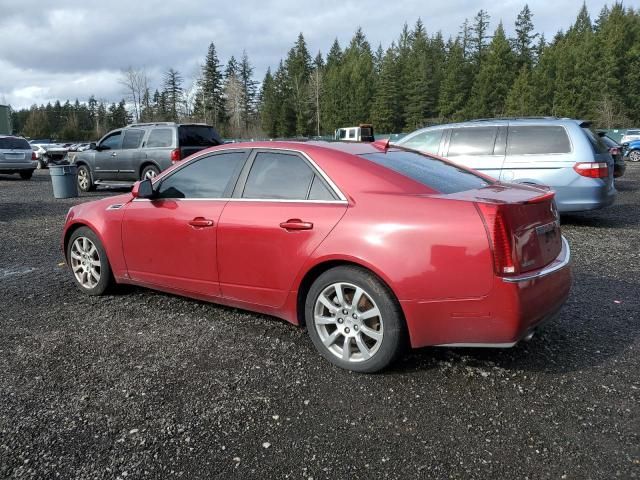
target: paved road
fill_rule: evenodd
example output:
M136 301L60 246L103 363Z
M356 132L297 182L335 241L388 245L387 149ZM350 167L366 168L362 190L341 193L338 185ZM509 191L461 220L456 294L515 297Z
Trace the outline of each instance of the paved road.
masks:
M390 370L378 375L357 375L331 367L315 351L305 332L273 318L140 289L124 290L110 296L92 299L77 292L67 271L60 264L59 234L68 206L90 199L53 200L47 172L38 172L30 182L0 176L0 477L21 478L401 478L639 478L640 468L640 165L631 165L619 184L618 204L604 211L562 218L572 247L576 280L572 294L558 321L548 325L534 340L507 351L429 348L409 353ZM106 190L90 196L111 194Z

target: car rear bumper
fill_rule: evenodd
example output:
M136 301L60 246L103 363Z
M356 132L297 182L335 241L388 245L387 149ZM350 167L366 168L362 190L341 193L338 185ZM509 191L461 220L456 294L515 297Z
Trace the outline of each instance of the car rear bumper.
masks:
M14 172L30 170L34 170L37 166L37 162L33 161L26 162L4 162L0 163L0 172Z
M564 213L595 210L609 206L614 203L617 193L613 184L608 185L608 179L606 182L599 179L587 179L585 178L569 186L558 187L554 186L552 187L556 194L556 204L560 213Z
M570 267L570 250L567 242L563 237L563 247L561 252L553 262L542 269L507 279L496 277L493 289L486 297L474 299L434 301L413 301L401 302L407 322L412 347L419 347L432 345L466 347L510 347L529 335L543 323L554 318L568 297L572 281L572 275Z

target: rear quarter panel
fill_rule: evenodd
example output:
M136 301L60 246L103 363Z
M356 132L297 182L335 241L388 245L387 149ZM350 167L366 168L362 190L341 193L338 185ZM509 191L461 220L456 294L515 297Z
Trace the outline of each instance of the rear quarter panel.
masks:
M361 193L357 203L350 207L341 221L314 253L307 270L324 261L340 259L353 261L371 269L389 285L399 300L431 300L481 297L488 294L492 287L493 279L492 259L483 223L473 204L469 202L422 196L413 197L393 194L371 193Z

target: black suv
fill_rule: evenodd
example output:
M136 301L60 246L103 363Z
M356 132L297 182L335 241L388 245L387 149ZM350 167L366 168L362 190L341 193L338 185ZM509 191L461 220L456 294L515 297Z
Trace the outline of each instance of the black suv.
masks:
M140 179L151 178L177 161L206 148L222 144L222 139L213 127L205 124L180 124L169 122L160 123L139 123L109 132L96 144L91 144L91 148L78 154L73 161L78 167L78 187L84 192L92 190L98 185L129 185Z

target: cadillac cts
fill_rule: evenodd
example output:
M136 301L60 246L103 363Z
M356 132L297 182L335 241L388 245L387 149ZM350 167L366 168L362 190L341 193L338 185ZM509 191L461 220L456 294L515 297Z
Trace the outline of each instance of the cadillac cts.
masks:
M379 142L373 144L268 142L216 146L175 164L159 176L136 183L130 193L78 205L69 210L63 234L63 249L78 288L89 295L101 295L114 283L133 284L272 315L306 327L315 346L324 357L340 367L362 372L374 372L387 366L407 343L413 347L432 345L510 347L523 338L529 338L540 324L554 315L566 300L571 284L568 243L561 235L553 193L530 186L503 184L438 158Z

